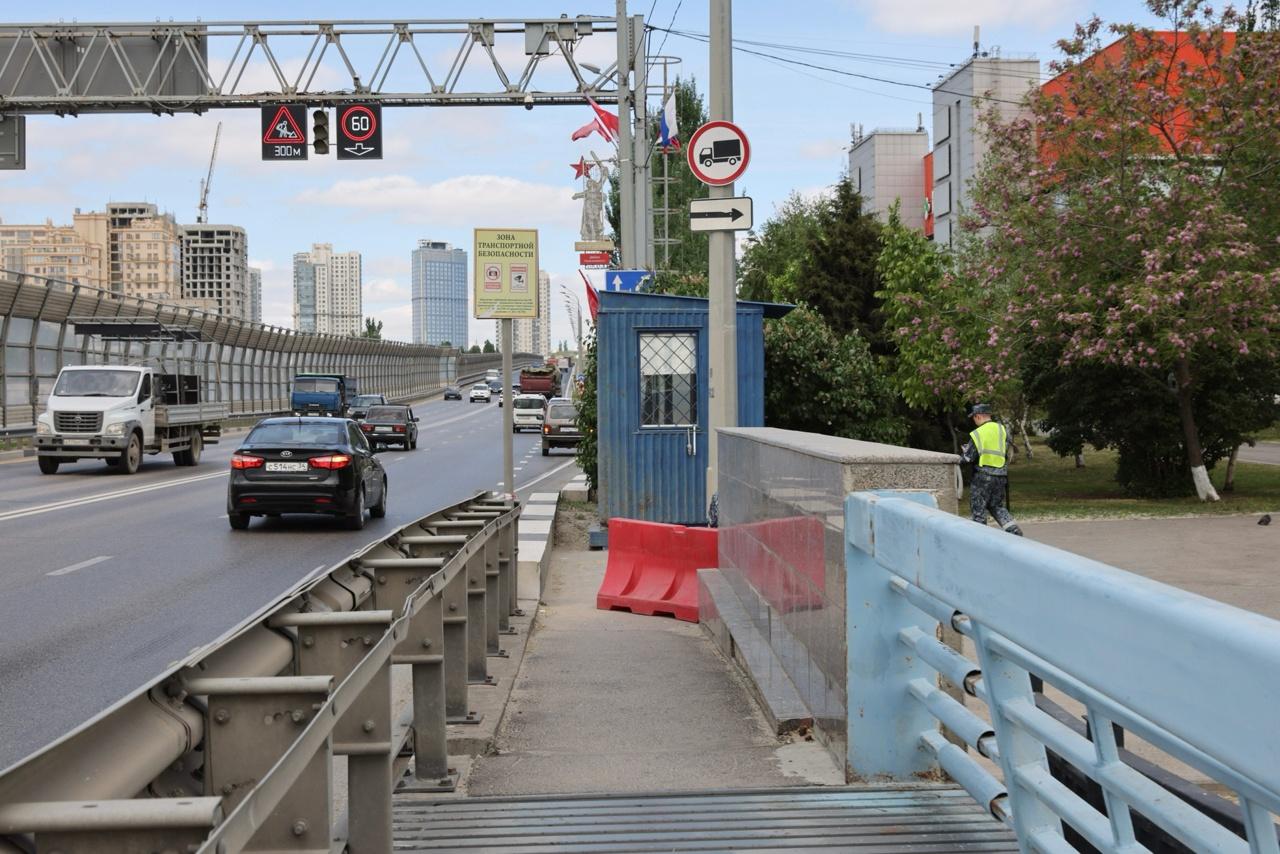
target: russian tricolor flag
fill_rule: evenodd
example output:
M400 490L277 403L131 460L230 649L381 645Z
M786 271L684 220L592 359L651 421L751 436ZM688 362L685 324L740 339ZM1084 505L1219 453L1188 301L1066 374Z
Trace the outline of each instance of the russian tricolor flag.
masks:
M664 148L673 147L679 150L678 128L675 91L673 90L665 103L661 114L659 127L660 133L660 143Z

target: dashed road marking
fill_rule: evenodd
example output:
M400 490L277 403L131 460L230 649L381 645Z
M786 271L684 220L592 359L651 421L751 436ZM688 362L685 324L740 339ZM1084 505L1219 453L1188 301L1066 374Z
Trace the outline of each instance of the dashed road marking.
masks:
M98 556L46 573L47 576L63 576L104 562L112 559L112 556Z

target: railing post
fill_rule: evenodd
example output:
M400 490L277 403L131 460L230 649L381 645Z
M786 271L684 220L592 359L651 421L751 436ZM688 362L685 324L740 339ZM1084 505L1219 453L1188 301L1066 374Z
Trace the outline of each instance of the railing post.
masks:
M505 651L501 649L499 631L505 609L505 591L498 565L498 535L495 531L487 540L482 551L485 575L486 594L485 598L486 610L486 650L488 655L498 657L506 657Z
M930 712L911 696L908 685L915 678L933 681L934 673L928 665L899 642L899 632L912 626L934 638L938 623L891 590L891 573L876 561L877 551L893 549L899 553L914 546L914 538L908 531L877 527L876 504L880 496L859 492L846 498L845 549L846 566L848 735L847 774L863 780L886 779L909 781L938 770L932 754L921 745L921 734L938 728ZM932 508L937 504L928 493L905 492L894 495Z
M495 685L487 673L487 598L487 572L486 555L488 548L486 543L484 547L476 550L467 560L463 571L466 577L467 591L467 679L471 685Z
M186 687L192 695L207 697L204 774L207 795L223 797L224 814L230 814L291 746L335 685L331 675L288 677L216 678L189 680ZM332 764L329 740L312 758L306 771L255 833L248 850L299 851L328 851L330 847Z
M412 666L414 763L413 778L401 787L404 792L431 792L454 791L457 777L448 764L446 706L443 607L442 596L432 593L412 617L409 631L403 645L404 653L393 657L393 663L407 663Z
M523 616L524 612L518 606L519 573L518 568L518 535L519 513L510 516L508 522L503 528L500 541L499 568L506 582L507 594L507 614L514 616ZM503 630L510 630L509 620L502 625ZM552 545L548 541L547 548Z
M443 607L442 615L445 659L444 664L447 722L453 724L477 724L483 718L469 709L468 685L468 574L464 571L459 571L447 582L442 595Z

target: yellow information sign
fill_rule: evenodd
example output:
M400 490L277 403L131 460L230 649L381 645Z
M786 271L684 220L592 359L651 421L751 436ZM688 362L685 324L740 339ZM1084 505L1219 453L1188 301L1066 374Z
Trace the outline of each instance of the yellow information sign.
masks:
M534 318L538 317L538 234L536 229L478 229L474 230L474 312L477 319Z

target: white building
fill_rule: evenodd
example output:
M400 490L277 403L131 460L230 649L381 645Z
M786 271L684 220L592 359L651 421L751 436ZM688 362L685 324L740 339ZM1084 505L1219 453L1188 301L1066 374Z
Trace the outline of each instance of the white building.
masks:
M252 305L249 289L247 269L247 239L245 230L239 226L202 224L182 225L181 256L182 260L181 294L184 302L198 301L219 314L245 320L251 319Z
M539 270L538 279L538 317L513 319L513 353L528 353L546 356L551 354L550 325L550 276L545 270ZM498 319L495 323L495 341L499 352L502 346L502 321Z
M923 160L929 150L929 138L924 126L913 129L876 129L864 136L860 128L855 130L849 155L849 176L853 187L863 198L865 211L873 213L882 221L887 222L892 205L899 203L901 222L919 231L924 228L926 190L924 184Z
M1020 104L1030 88L1040 86L1040 65L1037 59L976 55L933 87L933 192L934 238L939 245L953 245L957 233L959 217L970 208L969 201L970 184L986 152L986 144L978 126L982 114L995 107L1002 121L1007 122L1018 116Z
M334 253L331 244L313 244L311 251L294 254L294 326L297 330L340 335L358 335L363 332L362 293L362 265L360 252Z
M247 276L250 308L248 318L252 323L262 323L262 269L249 266L247 270Z
M446 343L461 350L467 347L469 330L467 252L448 243L429 240L419 240L417 248L411 252L411 282L412 338L414 343L436 345Z

